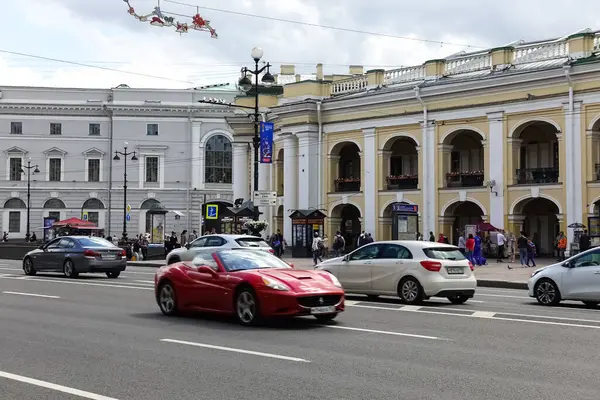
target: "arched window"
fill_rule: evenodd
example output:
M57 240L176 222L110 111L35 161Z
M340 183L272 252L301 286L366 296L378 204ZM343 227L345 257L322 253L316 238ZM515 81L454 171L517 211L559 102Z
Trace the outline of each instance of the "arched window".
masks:
M26 204L21 199L17 198L11 198L5 202L4 207L6 209L22 209L26 208Z
M232 146L230 141L226 136L220 135L215 135L207 141L205 149L206 154L205 165L205 183L232 183Z
M86 200L82 208L85 209L95 209L93 210L100 209L105 209L103 202L96 198L91 198L87 200Z
M146 209L146 210L155 208L160 207L162 206L161 202L155 199L154 199L151 198L144 201L141 206L140 209Z
M46 209L64 209L67 207L66 206L62 200L55 198L51 198L45 202L43 208Z

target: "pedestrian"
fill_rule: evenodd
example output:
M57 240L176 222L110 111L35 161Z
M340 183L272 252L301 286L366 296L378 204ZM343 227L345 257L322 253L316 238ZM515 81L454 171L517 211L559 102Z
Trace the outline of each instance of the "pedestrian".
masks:
M139 261L140 259L141 248L140 244L140 240L139 236L138 236L134 238L133 247L133 258L131 259L135 258L134 261Z
M473 264L474 264L473 260L473 256L475 245L475 241L473 235L474 234L469 234L467 239L465 242L465 248L466 252L465 255L468 260Z
M342 236L340 231L337 231L334 240L332 244L332 248L334 257L339 257L343 254L346 245L344 237Z
M319 232L315 232L311 248L312 248L314 266L318 265L317 264L317 260L322 263L321 251L323 246L322 240L319 236Z
M282 257L282 250L283 244L282 235L279 229L278 229L276 233L272 235L270 243L274 251L276 256L280 258Z
M140 237L140 246L142 258L144 260L146 260L148 256L148 245L149 243L146 234L141 234Z
M419 241L423 241L423 237L421 233L419 232L417 232L416 236L416 240Z
M506 240L506 238L502 231L498 231L496 235L497 247L497 262L499 263L503 261L504 255L504 251Z
M31 242L35 242L34 243L38 240L37 239L35 232L33 232L31 236Z
M181 246L185 246L188 242L188 237L187 230L183 230L181 234L181 242L180 240Z
M432 231L430 231L429 237L429 241L431 242L435 242L436 240L434 235Z
M3 233L2 242L8 242L8 234L5 230Z
M474 250L473 255L473 260L475 265L480 266L485 265L488 261L483 257L482 252L482 242L481 233L477 232L474 238L475 242Z
M567 246L567 239L562 231L559 233L557 246L558 252L558 260L556 261L564 261L565 259L565 254Z
M464 236L464 232L461 232L458 241L458 245L459 251L465 255L466 253L466 241Z
M365 244L369 244L374 242L374 238L373 240L371 233L367 233L365 239Z
M367 232L363 231L362 232L358 238L357 243L357 248L359 248L365 245L366 244L365 239L366 241L366 233Z
M586 251L586 250L590 249L591 245L590 237L589 237L587 229L585 229L579 239L579 246L580 252Z
M509 232L507 239L507 247L509 260L510 264L515 262L515 250L516 238L514 234L515 233Z
M441 243L445 243L444 238L444 236L441 232L438 237L438 241L436 242Z
M533 241L529 238L527 238L527 266L530 267L536 267L535 259L536 253L536 247ZM532 265L530 266L529 264L531 260Z
M519 250L520 262L521 266L523 266L527 265L528 242L526 235L526 234L523 230L520 234L520 236L517 240L517 246Z

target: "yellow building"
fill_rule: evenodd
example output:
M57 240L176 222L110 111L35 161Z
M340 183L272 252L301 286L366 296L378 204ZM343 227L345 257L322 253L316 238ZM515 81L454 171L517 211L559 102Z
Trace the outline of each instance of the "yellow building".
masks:
M281 229L289 243L292 237L292 223L288 217L295 209L321 209L327 216L324 230L330 237L340 230L352 241L360 231L371 232L376 240L392 239L392 203L417 204L419 212L419 232L445 233L452 241L466 225L486 223L516 233L523 229L534 238L540 253L552 253L554 238L559 231L567 232L571 242L574 232L566 226L579 222L588 225L588 217L595 214L600 195L600 97L600 33L587 30L570 36L542 42L525 43L428 61L421 65L386 71L374 70L363 72L361 67L352 67L346 76L325 76L320 64L313 80L294 79L293 65L281 69L289 81L269 116L275 123L276 134L273 165L260 173L269 177L266 188L278 192L278 206L267 213L273 229Z

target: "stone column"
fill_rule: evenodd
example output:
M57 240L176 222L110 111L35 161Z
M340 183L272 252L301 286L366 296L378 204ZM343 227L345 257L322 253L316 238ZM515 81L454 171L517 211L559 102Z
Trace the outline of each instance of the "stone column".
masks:
M421 167L420 166L421 156L422 158L421 150L421 146L415 146L415 147L417 154L417 173L418 181L417 190L421 190L423 186L423 172Z
M339 178L339 167L340 155L333 155L331 154L327 156L330 174L329 175L329 180L327 188L327 192L335 192L336 190L335 184L335 180Z
M377 153L379 165L379 169L381 177L378 181L378 191L387 190L387 184L388 186L387 178L391 173L391 168L390 163L392 152L385 150L378 150Z
M378 179L377 168L377 153L376 128L363 129L364 146L363 155L363 175L361 184L364 195L364 214L363 216L365 225L364 229L372 235L374 240L377 240L377 212L378 207L377 202L377 183Z
M191 187L194 188L199 189L203 187L202 177L204 168L202 153L202 149L200 148L201 132L201 122L192 122L192 142L190 143L192 151L191 152L191 156L192 160L191 165L191 174L192 178Z
M422 162L421 164L423 173L422 192L423 198L422 221L421 232L427 233L435 230L436 226L437 206L437 198L436 159L435 154L436 150L435 123L428 121L421 122L422 134Z
M577 222L582 223L583 213L583 193L585 190L582 180L582 160L581 155L582 151L581 142L581 102L574 103L572 113L568 104L564 104L565 122L565 135L557 135L559 143L559 171L563 170L563 162L566 176L560 176L559 181L563 183L564 191L568 194L566 197L566 226ZM566 229L565 232L569 243L568 248L573 240L573 229ZM561 143L564 136L564 152Z
M438 231L433 230L435 237L436 235L436 241L438 236L441 233L445 235L451 243L453 243L452 238L453 240L452 234L453 236L452 227L456 217L440 216L438 218ZM428 238L429 232L423 234Z
M586 132L586 181L596 181L597 179L596 170L595 165L598 161L594 154L596 150L597 140L597 132L590 131L592 132Z
M249 191L249 177L248 170L250 166L249 161L249 144L244 142L234 142L232 145L232 158L233 156L232 165L233 189L233 195L234 199L243 198L245 202L251 199Z
M440 161L438 165L438 175L442 183L439 187L447 187L447 175L451 170L451 154L454 147L450 145L440 144L438 147L438 158Z
M525 219L525 216L521 215L516 215L510 214L512 215L508 215L508 231L513 233L518 237L523 228L523 224Z
M508 170L507 175L507 185L513 185L517 184L517 170L521 168L520 161L520 151L522 140L517 138L511 138L507 140L508 146L508 151L509 151L507 159ZM525 166L522 167L525 168Z
M490 223L494 226L500 229L504 229L505 224L504 201L504 164L504 125L503 112L488 114L489 131L488 138L488 158L489 163L485 165L485 179L496 182L494 186L490 188Z
M292 240L292 222L289 216L294 210L298 209L298 164L297 160L298 148L297 138L291 134L285 134L283 143L284 147L284 208L283 212L284 232L284 237L291 246Z
M318 174L321 172L317 170L318 164L318 134L315 132L303 132L295 134L298 140L298 154L297 158L298 172L298 209L317 209L322 208L318 196L319 192L318 187Z

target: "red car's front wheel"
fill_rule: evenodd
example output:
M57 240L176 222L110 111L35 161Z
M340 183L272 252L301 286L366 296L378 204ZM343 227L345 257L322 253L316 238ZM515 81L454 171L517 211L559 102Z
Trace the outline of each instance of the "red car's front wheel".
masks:
M257 323L259 319L259 308L257 298L255 292L250 287L246 287L239 290L236 297L235 312L236 310L236 317L240 324L245 325L253 325Z
M158 292L158 296L157 300L162 313L165 315L170 316L177 314L177 300L175 290L173 286L170 282L165 282L160 285Z

